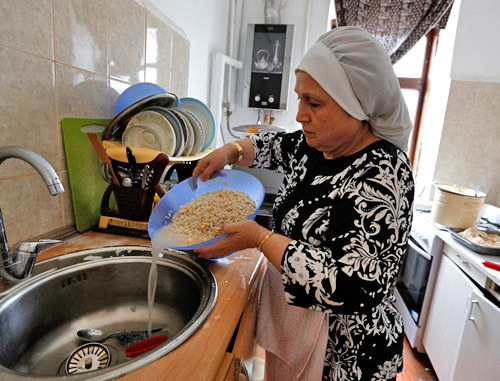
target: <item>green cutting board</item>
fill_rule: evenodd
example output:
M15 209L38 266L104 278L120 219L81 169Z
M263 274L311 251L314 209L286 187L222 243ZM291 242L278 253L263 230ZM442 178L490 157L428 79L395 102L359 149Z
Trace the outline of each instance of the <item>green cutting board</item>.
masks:
M80 127L87 124L98 124L107 125L111 119L79 118L63 118L61 122L63 139L70 184L71 193L77 231L81 232L87 230L95 225L99 223L100 209L102 197L105 190L109 184L102 177L100 171L100 161L88 138L87 134L81 132ZM98 134L100 138L102 134Z

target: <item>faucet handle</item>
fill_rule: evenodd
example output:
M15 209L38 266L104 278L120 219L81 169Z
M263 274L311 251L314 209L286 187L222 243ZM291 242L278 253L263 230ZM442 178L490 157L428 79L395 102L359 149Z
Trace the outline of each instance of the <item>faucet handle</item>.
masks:
M42 247L43 247L54 244L62 243L66 243L66 241L54 239L42 239L38 241L35 241L21 242L18 247L17 252L23 252L33 254L38 254Z

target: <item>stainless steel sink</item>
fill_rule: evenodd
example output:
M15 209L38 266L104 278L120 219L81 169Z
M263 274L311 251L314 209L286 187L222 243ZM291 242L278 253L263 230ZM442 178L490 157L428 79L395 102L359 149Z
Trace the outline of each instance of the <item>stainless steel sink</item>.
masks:
M34 276L14 287L0 297L0 380L57 379L64 377L76 380L90 378L94 380L115 378L141 367L163 356L186 341L201 325L212 310L216 300L217 288L214 276L204 264L175 251L163 251L158 262L158 282L153 313L153 326L165 326L165 330L154 334L168 334L168 340L159 347L132 359L127 359L123 351L128 344L113 336L102 343L112 359L106 368L67 376L66 365L71 354L85 343L77 337L77 331L84 328L95 328L111 331L147 329L148 315L147 290L149 272L151 265L151 248L138 246L116 246L82 251L40 262L35 268Z

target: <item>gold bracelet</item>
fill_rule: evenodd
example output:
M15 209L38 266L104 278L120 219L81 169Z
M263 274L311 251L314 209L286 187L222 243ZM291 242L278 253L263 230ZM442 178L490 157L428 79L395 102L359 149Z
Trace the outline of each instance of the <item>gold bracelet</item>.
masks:
M240 162L243 158L243 149L239 143L232 141L234 142L229 142L234 145L235 145L238 151L238 159L233 163L231 164L236 164Z
M260 242L257 247L258 250L261 251L262 251L262 247L273 234L276 234L272 231L270 231Z

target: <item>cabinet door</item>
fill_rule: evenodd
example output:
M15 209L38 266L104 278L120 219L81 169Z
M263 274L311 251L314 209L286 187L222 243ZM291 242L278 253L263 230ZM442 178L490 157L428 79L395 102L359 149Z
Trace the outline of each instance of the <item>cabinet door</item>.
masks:
M459 381L482 380L492 380L499 379L500 358L500 308L496 305L487 299L479 292L473 291L471 295L470 304L460 347L454 380Z
M424 347L440 381L451 381L454 373L466 317L465 313L468 305L468 298L475 286L467 277L447 256L443 255L438 274L423 340Z

